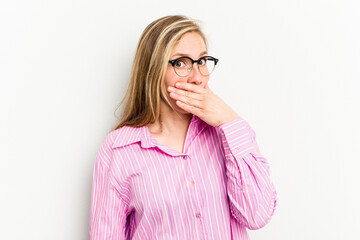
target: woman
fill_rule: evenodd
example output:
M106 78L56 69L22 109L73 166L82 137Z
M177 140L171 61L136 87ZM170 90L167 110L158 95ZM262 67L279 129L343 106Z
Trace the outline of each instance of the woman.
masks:
M208 88L209 76L219 60L208 55L205 36L194 21L183 16L168 16L152 22L144 31L138 44L129 85L125 98L125 104L121 120L114 130L106 138L98 154L94 168L90 226L90 239L248 239L246 229L258 229L268 223L274 211L276 203L276 192L269 178L269 166L267 161L260 153L255 140L255 133L246 121L240 117Z

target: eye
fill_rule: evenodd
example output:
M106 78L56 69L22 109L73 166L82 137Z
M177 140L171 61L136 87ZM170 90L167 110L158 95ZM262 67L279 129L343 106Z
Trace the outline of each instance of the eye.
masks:
M206 63L207 59L205 58L203 58L199 60L198 65L199 65L201 66L206 65Z
M186 66L186 64L183 60L179 59L181 60L177 60L175 63L175 67L178 68L182 68Z

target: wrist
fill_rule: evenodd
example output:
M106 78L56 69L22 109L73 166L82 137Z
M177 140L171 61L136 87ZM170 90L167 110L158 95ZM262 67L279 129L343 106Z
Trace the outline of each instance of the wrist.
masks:
M228 123L235 120L235 119L239 118L239 115L238 114L234 112L235 113L233 113L225 118L226 119L221 120L217 126L217 127L224 124Z

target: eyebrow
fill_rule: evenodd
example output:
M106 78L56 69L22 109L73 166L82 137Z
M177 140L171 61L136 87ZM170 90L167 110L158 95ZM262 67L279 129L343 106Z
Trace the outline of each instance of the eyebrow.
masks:
M181 56L191 57L187 54L183 53L176 53L173 55L172 56L173 59L175 56L183 57ZM200 55L201 56L206 55L208 52L207 51L203 51Z

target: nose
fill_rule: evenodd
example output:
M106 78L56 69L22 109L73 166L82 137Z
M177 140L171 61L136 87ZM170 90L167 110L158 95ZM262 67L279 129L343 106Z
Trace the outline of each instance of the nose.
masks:
M206 79L204 77L200 72L199 69L197 65L197 63L195 63L191 72L188 76L188 80L187 81L188 83L192 83L198 85L202 85L203 83L205 84Z

